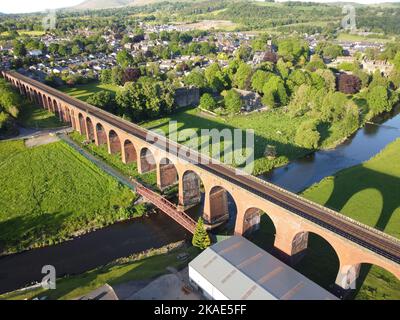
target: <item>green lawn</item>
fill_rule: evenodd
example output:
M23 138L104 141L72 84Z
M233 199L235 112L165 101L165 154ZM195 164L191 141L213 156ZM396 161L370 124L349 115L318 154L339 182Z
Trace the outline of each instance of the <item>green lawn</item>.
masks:
M249 129L253 129L255 133L254 141L255 153L254 174L257 175L268 171L273 167L282 165L289 160L297 158L306 155L309 151L294 144L294 137L297 126L305 119L299 118L290 118L287 114L280 110L275 110L268 112L255 113L248 115L237 115L230 118L214 117L203 114L198 108L193 108L178 112L168 117L142 123L144 127L161 130L168 134L169 121L177 121L178 132L183 132L188 129L194 129L200 137L201 129L216 129L221 132L224 129L229 129L232 134L235 128L244 130ZM267 159L264 155L266 148L270 144L276 146L278 157L272 160ZM186 143L182 135L182 138L177 137L179 142ZM223 144L219 150L223 150Z
M306 190L303 195L307 198L337 210L348 216L394 236L400 239L400 138L387 147L379 154L365 163L342 171L333 177L325 178L319 183ZM400 282L392 275L378 267L374 266L363 265L358 289L355 298L360 299L400 299ZM332 260L332 254L321 252L317 254L326 265ZM310 269L311 264L307 264L303 268ZM318 247L317 243L314 248Z
M59 90L65 93L81 100L86 101L89 97L95 93L102 91L109 91L113 93L116 93L119 89L119 87L115 85L109 84L101 84L97 82L93 82L86 84L82 85L78 85L75 87L70 87L66 86L59 88Z
M167 273L166 267L182 268L187 265L188 261L181 261L177 259L178 255L183 252L189 253L190 258L194 258L198 252L197 248L191 247L187 249L176 249L169 253L159 254L142 259L125 262L115 262L102 267L97 268L77 276L71 276L63 278L57 280L55 290L50 290L46 291L42 288L33 290L27 292L17 291L0 296L0 300L4 299L11 300L20 300L46 296L49 299L53 300L57 299L64 300L73 299L85 295L107 283L111 286L130 281L136 280L151 279L161 275Z
M22 141L0 142L0 167L2 171L0 178L0 209L0 252L14 252L30 248L57 243L70 238L74 235L102 227L110 224L118 220L125 219L136 213L136 208L127 211L135 197L131 190L121 185L113 178L104 172L63 142L58 142L27 149Z
M28 30L17 30L18 34L22 36L26 35L29 36L41 36L45 34L45 32L44 31ZM6 31L1 33L2 36L6 36L10 34L9 31Z
M18 117L18 120L23 127L31 128L44 129L49 129L61 127L66 125L59 120L54 114L39 106L31 104L27 102L22 106L21 111Z

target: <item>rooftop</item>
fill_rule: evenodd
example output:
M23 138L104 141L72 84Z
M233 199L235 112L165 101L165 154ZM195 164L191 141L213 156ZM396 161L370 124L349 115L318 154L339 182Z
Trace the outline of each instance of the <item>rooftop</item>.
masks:
M229 299L236 300L256 300L260 299L267 300L335 300L339 299L290 267L241 236L233 236L210 247L188 264L192 268Z

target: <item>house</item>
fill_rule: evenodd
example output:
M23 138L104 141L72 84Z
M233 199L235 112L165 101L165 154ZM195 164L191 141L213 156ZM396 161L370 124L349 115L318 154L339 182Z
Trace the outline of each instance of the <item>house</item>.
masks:
M234 236L213 245L205 250L189 263L189 280L192 286L202 293L205 298L216 300L338 300L338 298L279 260L242 236Z

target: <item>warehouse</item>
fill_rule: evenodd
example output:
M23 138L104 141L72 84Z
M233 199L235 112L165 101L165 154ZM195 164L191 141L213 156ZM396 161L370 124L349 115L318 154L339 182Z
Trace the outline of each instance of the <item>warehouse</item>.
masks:
M335 300L339 299L330 293L271 255L241 236L233 236L208 248L189 263L189 276L191 284L207 298L217 300Z

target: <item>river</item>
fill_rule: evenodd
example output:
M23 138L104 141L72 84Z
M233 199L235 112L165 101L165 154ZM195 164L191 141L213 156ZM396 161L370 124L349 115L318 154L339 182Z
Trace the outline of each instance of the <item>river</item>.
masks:
M261 176L261 178L293 192L297 193L318 182L325 177L330 176L345 168L360 164L366 161L381 151L386 145L400 137L400 105L392 112L376 118L372 123L368 123L342 144L335 149L318 151L301 159L295 160L284 166L273 170L268 174Z
M53 265L56 269L57 276L79 274L110 262L118 258L145 251L151 248L159 248L165 245L188 238L189 233L163 213L157 213L144 217L121 223L117 223L113 225L60 244L32 250L6 256L0 258L0 293L8 292L25 286L35 281L40 282L43 276L40 271L44 265Z

